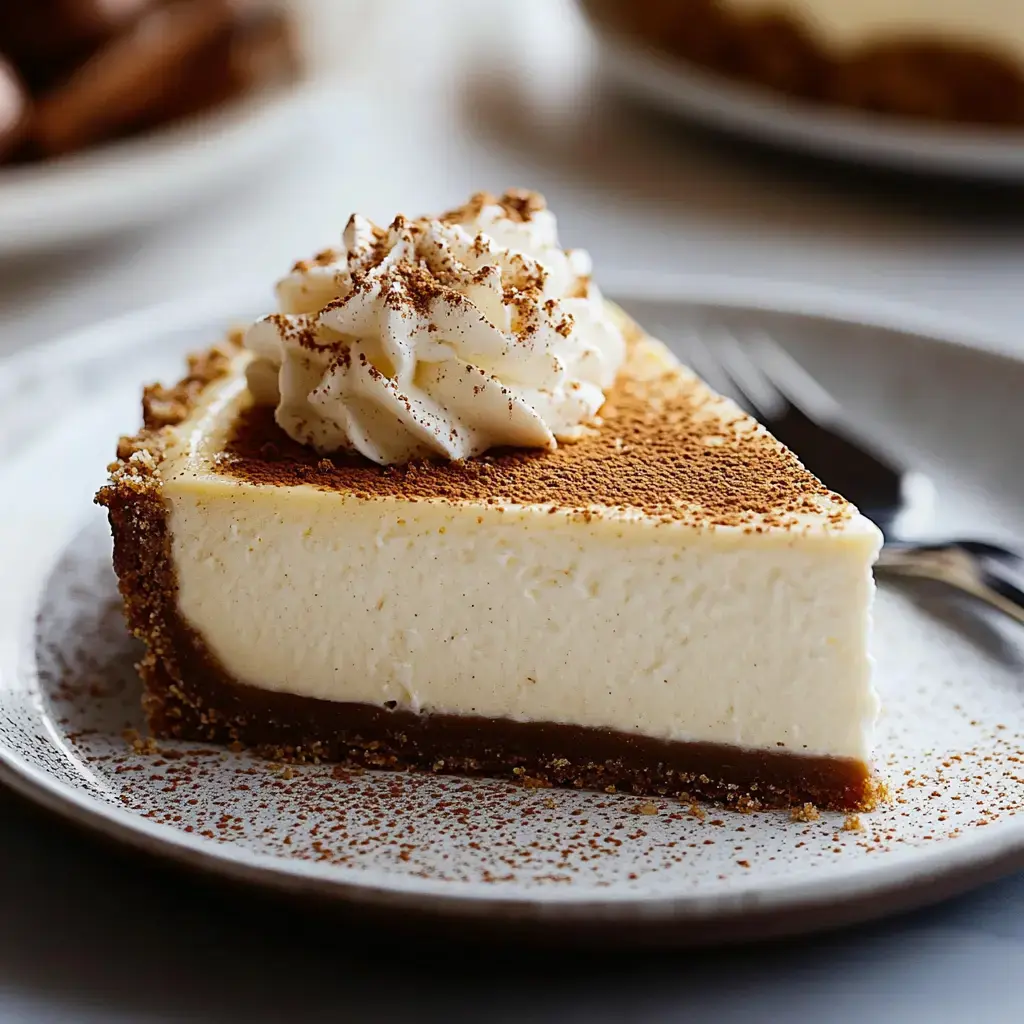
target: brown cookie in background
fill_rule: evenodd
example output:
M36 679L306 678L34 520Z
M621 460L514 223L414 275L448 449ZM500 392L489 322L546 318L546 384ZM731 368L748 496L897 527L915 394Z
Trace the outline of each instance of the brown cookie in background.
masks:
M133 23L139 16L166 0L0 0L0 49L18 68L23 82L33 92L50 87L88 57L100 46Z
M104 141L145 130L223 104L261 86L294 79L299 71L298 51L290 20L272 0L38 0L0 0L0 52L7 52L0 95L0 162L16 159L41 159L70 153Z
M152 105L132 127L133 131L149 130L164 123L185 118L223 104L260 89L293 81L300 74L301 66L291 21L277 10L253 10L246 13L192 58L186 80Z
M0 161L16 154L24 141L28 130L31 106L31 100L13 65L0 56Z
M52 156L76 150L122 132L144 117L148 109L187 87L192 60L231 28L235 6L228 0L175 0L144 15L127 31L112 39L57 87L38 98L31 139L41 156Z

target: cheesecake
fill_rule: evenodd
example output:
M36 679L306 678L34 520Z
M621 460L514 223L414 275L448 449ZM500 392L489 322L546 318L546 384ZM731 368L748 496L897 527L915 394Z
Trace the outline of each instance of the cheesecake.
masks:
M155 736L239 745L276 759L341 761L385 769L496 776L549 785L710 800L741 807L871 808L877 788L869 761L876 707L868 645L879 531L736 405L714 392L595 288L585 254L560 249L551 211L531 192L498 197L480 195L440 218L397 219L386 229L354 216L340 246L298 264L278 287L279 309L193 358L178 385L144 390L142 431L122 440L99 500L109 511L117 573L130 629L147 645L140 667L149 726Z
M1024 125L1024 6L1015 0L629 0L584 0L586 10L602 24L627 31L646 45L723 74L806 100L924 120L1011 126Z

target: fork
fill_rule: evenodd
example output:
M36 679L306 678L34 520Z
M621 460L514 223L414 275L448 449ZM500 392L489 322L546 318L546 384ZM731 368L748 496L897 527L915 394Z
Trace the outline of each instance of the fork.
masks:
M714 387L734 397L779 440L798 455L809 470L849 500L878 525L885 540L874 571L881 576L922 578L939 582L972 596L1024 624L1024 560L1019 553L997 544L968 537L918 543L900 535L900 523L908 511L912 493L926 480L888 452L882 452L848 420L838 402L780 345L763 330L745 332L743 338L722 326L715 328L716 344L708 344L705 331L690 330L683 340L693 369Z

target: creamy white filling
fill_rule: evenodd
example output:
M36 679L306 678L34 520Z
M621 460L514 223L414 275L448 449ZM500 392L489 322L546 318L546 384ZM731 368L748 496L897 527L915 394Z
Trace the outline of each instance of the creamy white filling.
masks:
M875 526L859 515L829 526L832 504L788 530L763 522L761 532L709 525L698 517L659 523L636 510L604 508L592 517L534 506L365 499L306 486L278 487L245 482L210 468L239 409L248 403L243 356L227 380L208 389L201 407L180 430L161 468L169 510L180 610L232 676L253 686L310 697L439 712L602 727L654 737L866 759L876 707L867 652L873 585L871 569L881 539ZM668 369L677 364L661 345L649 342L644 357ZM736 408L722 401L722 418L736 420Z
M727 0L726 7L749 13L782 12L793 14L809 27L827 44L841 50L852 49L864 44L897 38L934 39L980 45L1024 61L1024 4L1017 0Z
M866 651L876 537L872 526L852 524L841 535L746 535L737 530L700 531L647 521L579 520L528 508L454 507L430 502L365 501L301 488L278 490L272 503L251 488L225 483L216 491L171 493L173 547L181 610L232 676L258 687L328 700L394 704L411 710L578 724L658 737L864 758L876 709Z

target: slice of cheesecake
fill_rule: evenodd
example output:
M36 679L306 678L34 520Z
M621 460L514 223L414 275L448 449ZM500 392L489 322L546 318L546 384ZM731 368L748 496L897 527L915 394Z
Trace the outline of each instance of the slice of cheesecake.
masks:
M150 725L156 735L238 743L284 758L344 759L384 767L523 776L536 782L763 805L870 806L869 733L876 709L867 646L878 531L733 404L715 395L603 297L591 281L589 256L559 245L554 217L537 194L513 190L498 198L483 193L438 217L396 218L387 229L354 215L336 249L298 263L278 287L279 311L257 321L237 340L198 358L177 388L146 391L144 432L123 442L110 484L99 494L113 524L115 564L131 627L149 646L142 667Z
M147 388L143 432L122 441L109 485L98 495L113 524L115 564L130 626L149 648L141 666L149 723L156 736L244 744L276 758L347 760L374 767L519 777L557 785L705 798L742 806L871 807L876 792L868 761L876 705L867 647L879 531L847 502L826 489L759 425L703 384L662 346L609 306L626 340L626 357L595 424L574 442L543 449L496 449L475 458L381 466L350 450L326 456L288 436L246 383L257 357L233 340L192 361L188 377L173 389Z

